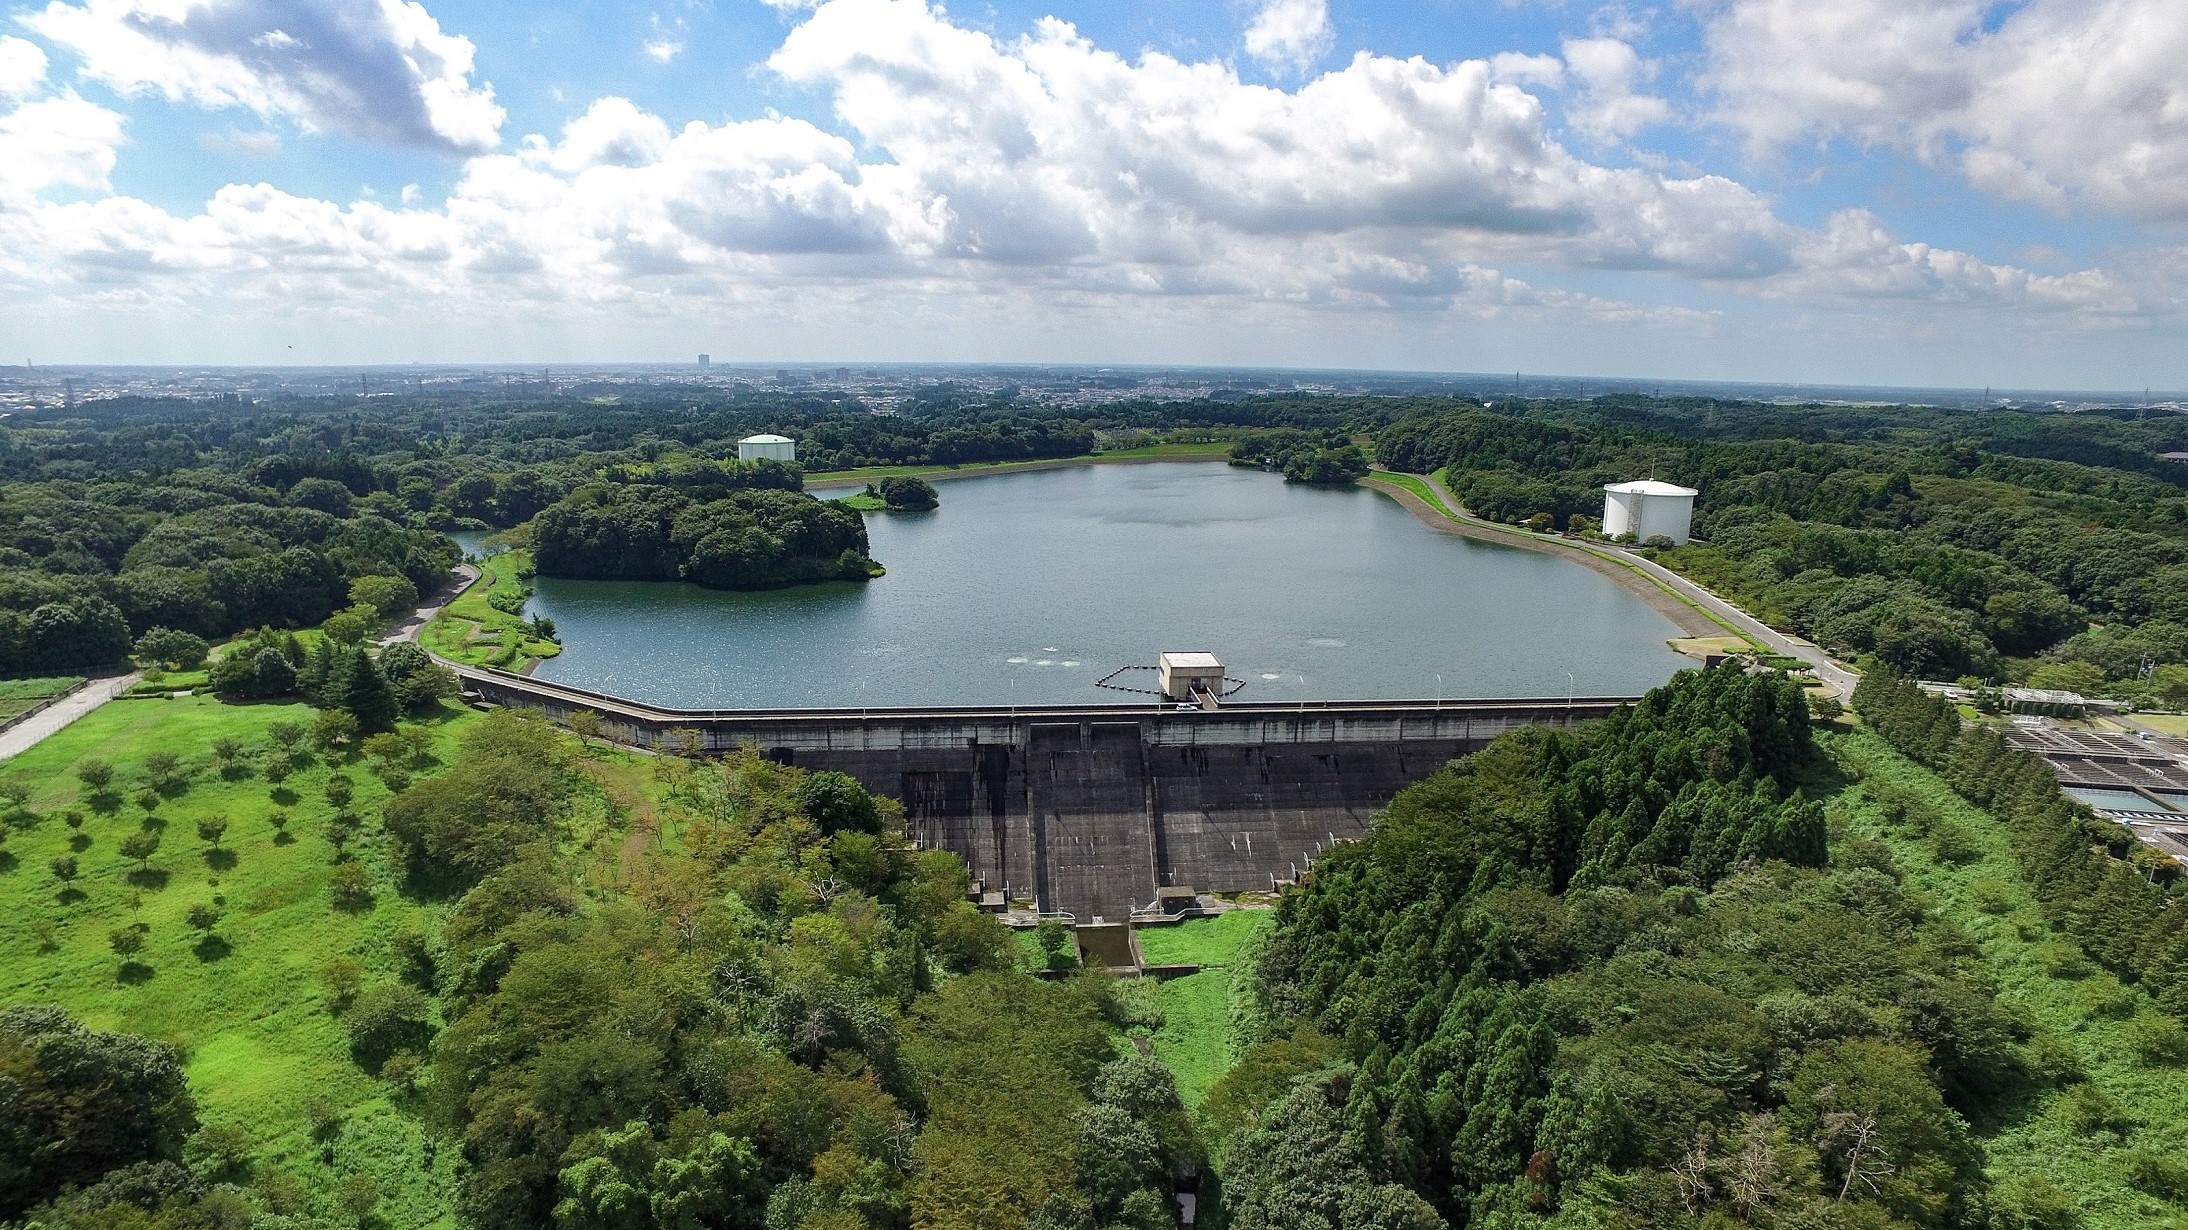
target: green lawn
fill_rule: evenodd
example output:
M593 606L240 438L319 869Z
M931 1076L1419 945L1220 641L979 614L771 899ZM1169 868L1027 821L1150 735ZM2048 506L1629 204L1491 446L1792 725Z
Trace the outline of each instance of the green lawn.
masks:
M2137 714L2135 720L2141 724L2172 735L2188 738L2188 715L2174 714Z
M1992 1179L2006 1186L2048 1182L2071 1198L2081 1230L2121 1230L2182 1224L2169 1206L2132 1188L2126 1170L2134 1153L2177 1159L2188 1153L2188 1080L2179 1069L2145 1067L2129 1043L2131 1021L2157 1011L2148 996L2084 960L2070 940L2052 932L2019 873L2004 826L1955 795L1939 778L1893 752L1877 736L1866 731L1825 736L1824 745L1839 762L1865 779L1830 802L1834 824L1885 843L1910 881L1933 900L1935 914L1970 934L2001 1002L2073 1053L2095 1094L2074 1086L2044 1091L2026 1105L2005 1108L1994 1121L1976 1124ZM2074 1123L2073 1109L2105 1098L2123 1111L2124 1132L2091 1131ZM1968 838L1960 862L1939 858L1938 822ZM1927 819L1933 836L1923 836L1921 823L1888 824L1878 803L1895 798L1917 819Z
M0 1004L59 1003L93 1027L157 1036L182 1048L203 1121L240 1124L255 1142L255 1164L287 1169L321 1192L344 1172L369 1172L386 1194L380 1216L390 1228L451 1224L446 1197L453 1151L444 1149L431 1169L421 1162L425 1142L414 1108L401 1107L348 1056L346 1037L314 975L331 957L352 956L366 966L368 983L395 977L390 941L404 930L436 931L442 907L410 901L394 889L377 825L388 790L364 762L331 766L321 757L274 787L257 771L275 721L309 722L314 712L301 704L230 704L195 698L113 701L0 767L0 775L32 786L30 823L17 818L0 864ZM338 770L356 783L351 809L363 822L348 851L372 876L372 904L353 913L334 910L328 881L335 862L324 783ZM151 877L135 876L117 844L144 826L142 761L160 749L183 757L182 782L166 791L151 816L165 827ZM135 959L152 970L144 982L124 983L108 934L135 922L146 924L148 942ZM305 1108L318 1097L343 1109L345 1123L328 1153L310 1139ZM107 760L116 769L109 801L90 799L74 768L87 756ZM244 742L249 771L227 777L216 767L211 743L224 735ZM213 933L232 946L223 956L185 922L186 911L204 903L222 912ZM196 820L217 812L228 817L223 863L196 834ZM469 712L450 709L432 726L440 759ZM81 872L66 902L49 862L72 854ZM288 841L279 840L267 817L278 808L289 813ZM79 834L63 822L71 808L86 817Z
M1161 983L1164 1023L1154 1036L1155 1053L1172 1070L1187 1108L1197 1108L1208 1088L1230 1068L1236 1057L1231 1044L1232 961L1247 938L1274 918L1268 910L1236 910L1210 918L1192 919L1175 926L1141 929L1137 935L1143 959L1150 965L1199 964L1201 972Z
M427 650L449 660L475 666L488 666L521 672L539 660L560 654L561 645L532 635L528 620L490 605L489 598L499 593L507 603L527 592L522 574L530 569L530 551L514 550L490 556L480 566L481 578L445 606L420 632L420 643Z

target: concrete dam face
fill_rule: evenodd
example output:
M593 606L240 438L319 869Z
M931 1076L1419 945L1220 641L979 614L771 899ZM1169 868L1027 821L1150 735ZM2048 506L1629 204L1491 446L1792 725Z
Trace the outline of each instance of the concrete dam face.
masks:
M901 799L917 841L957 853L987 890L1035 900L1041 912L1118 921L1153 905L1161 889L1188 888L1201 892L1264 891L1298 876L1333 843L1362 836L1372 816L1398 792L1505 731L1532 724L1564 724L1605 716L1630 698L1224 706L1217 710L1082 708L828 711L694 711L661 709L499 672L463 669L464 689L487 703L540 709L557 718L585 708L601 713L611 734L635 745L659 745L672 729L696 730L704 750L727 751L748 744L781 764L847 773L872 793Z

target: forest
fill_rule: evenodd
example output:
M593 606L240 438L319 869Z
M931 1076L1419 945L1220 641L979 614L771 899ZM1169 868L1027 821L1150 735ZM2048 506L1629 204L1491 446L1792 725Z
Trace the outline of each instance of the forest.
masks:
M1693 546L1659 552L1660 561L1746 606L1768 622L1800 633L1850 658L1867 654L1917 677L2020 683L2171 703L2188 702L2188 465L2158 457L2188 445L2188 415L2120 416L1695 405L1606 398L1595 402L1455 409L1403 418L1377 436L1378 460L1396 470L1443 473L1450 488L1479 516L1516 523L1541 514L1571 533L1597 529L1604 483L1651 476L1697 488Z
M0 1224L61 1230L313 1230L430 1225L789 1230L1170 1230L1186 1193L1206 1226L1346 1230L1818 1227L1828 1230L2088 1230L2184 1224L2182 940L2174 885L2092 839L2100 828L2047 780L1886 676L1859 696L1871 731L1815 723L1794 680L1728 668L1688 672L1606 722L1507 734L1399 795L1363 841L1333 850L1255 933L1231 983L1212 1086L1189 1096L1146 1026L1162 1014L1146 983L1075 969L1067 941L1030 943L969 903L962 864L909 841L902 808L839 775L778 766L754 754L636 756L598 743L598 723L427 709L374 736L287 704L229 706L211 698L111 705L35 751L11 773L0 941L21 958L0 980Z

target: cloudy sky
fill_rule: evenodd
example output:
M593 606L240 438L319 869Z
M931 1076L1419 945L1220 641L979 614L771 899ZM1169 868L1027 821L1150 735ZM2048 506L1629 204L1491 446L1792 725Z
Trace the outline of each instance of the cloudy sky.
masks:
M1049 0L945 7L920 0L588 0L46 0L0 16L0 346L43 362L345 362L729 359L1224 363L2011 386L2188 387L2188 4L2178 0L1685 0L1601 7L1586 0Z

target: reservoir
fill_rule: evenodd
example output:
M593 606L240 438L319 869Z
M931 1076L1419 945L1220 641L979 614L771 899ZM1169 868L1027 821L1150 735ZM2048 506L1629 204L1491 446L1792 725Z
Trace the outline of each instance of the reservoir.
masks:
M1665 645L1678 629L1608 577L1553 556L1436 533L1383 494L1364 488L1305 488L1257 471L1184 463L1089 466L943 482L941 510L926 514L868 514L872 553L889 574L868 584L838 583L759 593L724 593L686 584L539 579L529 610L554 619L565 649L533 672L544 679L679 708L1152 703L1094 685L1116 667L1153 664L1162 649L1212 650L1244 686L1236 700L1639 695L1688 663ZM1129 672L1115 682L1152 689L1150 672Z

